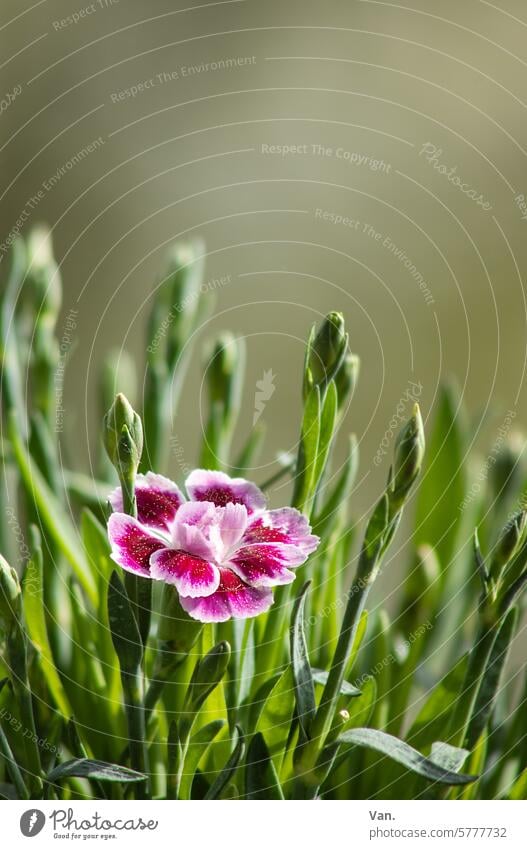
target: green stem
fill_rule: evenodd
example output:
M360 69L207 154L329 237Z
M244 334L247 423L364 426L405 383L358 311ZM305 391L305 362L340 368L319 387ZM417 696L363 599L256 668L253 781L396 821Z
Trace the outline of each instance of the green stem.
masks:
M291 473L292 469L295 466L293 461L290 465L282 466L279 470L260 485L260 489L264 491L268 489L287 475Z
M143 696L143 675L139 669L135 676L123 674L122 679L128 728L130 758L131 768L148 775L149 771L148 752L145 739L145 714ZM150 798L150 778L143 783L136 783L135 788L136 798Z
M8 639L7 652L8 665L11 671L11 678L15 697L20 709L20 718L24 726L23 734L25 758L25 765L28 775L28 787L31 795L41 792L42 786L42 769L34 716L31 692L27 672L27 638L21 627L17 624Z
M8 741L0 725L0 751L7 763L7 770L16 789L18 798L26 800L30 797L20 770L16 762Z
M140 666L133 677L127 674L122 675L123 690L125 695L129 740L130 759L132 768L149 775L148 749L146 739L146 724L144 695L145 685L144 671ZM138 626L141 639L144 646L148 637L150 622L151 580L142 578L129 572L125 572L125 586ZM126 476L121 474L121 484L124 512L137 518L137 504L135 494L135 472ZM143 785L138 783L134 786L136 798L142 793L145 799L150 797L150 777ZM143 584L147 581L150 598L145 594Z
M463 746L474 711L480 686L488 664L497 633L497 626L481 622L473 648L470 654L468 666L462 688L455 705L450 725L451 733L449 744L459 747Z
M367 571L363 569L359 563L358 573L351 587L338 641L328 677L310 733L310 741L305 748L305 753L308 763L314 764L316 757L332 727L334 714L360 620L371 586L375 579L377 572L376 568Z

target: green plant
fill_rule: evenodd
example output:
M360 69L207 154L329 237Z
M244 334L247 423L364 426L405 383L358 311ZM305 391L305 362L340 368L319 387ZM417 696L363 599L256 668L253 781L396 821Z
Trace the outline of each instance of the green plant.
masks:
M210 306L211 296L202 294L202 244L176 245L166 275L155 294L146 336L145 406L140 416L121 391L133 385L134 369L128 357L109 356L101 377L100 409L106 410L98 480L63 465L54 385L60 367L56 329L62 289L45 231L14 243L0 317L3 477L0 493L0 794L5 798L525 798L526 750L522 704L499 686L527 581L526 516L522 492L527 479L517 438L503 439L491 468L478 492L474 488L464 418L453 386L443 386L426 455L424 429L417 404L393 444L393 460L384 489L362 532L352 517L358 441L351 435L346 461L330 478L337 431L358 378L358 358L350 352L343 316L331 312L308 338L298 397L303 399L297 457L286 457L261 490L288 476L292 481L292 505L271 520L258 502L249 545L269 543L262 529L273 532L264 560L272 558L274 597L268 583L236 561L232 544L207 577L212 595L228 585L251 589L251 610L214 601L214 622L204 621L202 598L190 596L178 570L182 553L201 568L205 555L185 538L154 528L142 570L120 572L114 561L122 562L112 527L131 531L151 516L144 504L146 480L166 488L179 511L181 491L158 473L163 471L172 418L192 337ZM259 500L261 492L244 480L261 444L261 430L251 431L243 448L233 457L234 436L242 397L244 355L241 343L227 333L213 341L205 364L210 405L199 462L220 481L220 513L199 507L207 522L230 516L224 532L239 539L248 520L242 496L224 496L238 485ZM409 524L413 520L409 563L401 582L398 605L391 622L384 610L369 615L365 607L406 509ZM187 481L192 511L215 496L199 493L201 474L194 472ZM285 541L287 523L295 523L297 537Z

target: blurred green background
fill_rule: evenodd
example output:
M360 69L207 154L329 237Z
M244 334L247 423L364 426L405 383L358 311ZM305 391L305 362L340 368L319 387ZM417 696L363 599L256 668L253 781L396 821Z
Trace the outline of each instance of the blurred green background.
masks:
M206 410L201 378L203 342L216 331L228 328L247 339L248 365L240 441L252 428L256 383L271 369L274 389L261 416L269 434L255 480L263 480L275 470L275 452L295 448L301 407L300 377L304 340L311 324L332 308L343 311L362 366L361 379L343 428L358 433L363 465L355 496L359 515L368 510L384 483L390 452L373 462L401 398L407 415L409 385L417 383L424 417L430 415L441 379L454 374L473 422L473 438L485 448L511 409L517 424L527 419L524 392L526 306L523 285L527 240L525 107L527 10L521 0L507 0L506 9L482 0L422 0L410 6L375 1L314 3L244 0L174 5L165 0L98 0L94 3L3 0L0 24L2 67L2 245L22 213L29 211L21 232L43 220L50 224L65 286L63 331L66 338L68 312L75 309L75 330L65 343L69 364L65 388L65 421L70 451L81 452L86 469L91 463L100 414L94 402L100 364L110 347L128 349L144 374L144 326L155 281L160 279L168 246L176 239L199 235L206 241L208 285L215 299L213 317L200 329L182 404L172 427L176 444L168 472L178 477L195 462Z

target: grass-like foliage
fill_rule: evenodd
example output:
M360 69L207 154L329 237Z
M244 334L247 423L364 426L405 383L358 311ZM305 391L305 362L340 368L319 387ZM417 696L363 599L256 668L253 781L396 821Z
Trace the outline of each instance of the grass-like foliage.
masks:
M2 403L0 525L0 795L5 799L150 798L188 799L527 798L525 698L521 686L503 686L502 672L518 625L527 573L522 447L504 428L479 476L468 448L471 440L455 389L446 385L439 394L426 450L421 414L416 404L388 447L393 456L386 485L366 522L353 519L353 490L358 468L357 440L351 435L345 463L336 466L334 443L346 420L359 370L340 313L330 313L308 336L304 363L299 363L298 394L303 400L296 456L279 454L274 475L266 481L250 480L264 434L259 419L242 445L238 423L243 394L243 343L226 333L211 343L204 365L210 412L196 467L228 475L224 489L200 491L201 471L187 480L188 511L199 511L200 530L166 524L164 541L144 535L132 551L132 572L117 549L132 543L164 492L145 507L144 483L167 475L170 433L194 336L210 310L213 295L203 287L203 248L200 242L174 246L164 279L156 286L148 324L141 410L133 410L135 367L124 351L108 356L92 406L100 410L99 463L95 478L72 466L67 411L62 409L62 387L67 358L57 327L61 306L61 282L46 230L14 242L7 275L2 275L0 338ZM205 555L203 536L230 514L252 530L252 568L231 553ZM377 605L368 616L368 595L375 581L380 588L405 508L406 557L391 615ZM290 478L292 504L280 512L258 513L261 493ZM205 582L208 588L195 590L176 573L184 559ZM220 532L231 541L236 528L227 523ZM258 504L252 516L244 497ZM269 390L263 379L259 402Z

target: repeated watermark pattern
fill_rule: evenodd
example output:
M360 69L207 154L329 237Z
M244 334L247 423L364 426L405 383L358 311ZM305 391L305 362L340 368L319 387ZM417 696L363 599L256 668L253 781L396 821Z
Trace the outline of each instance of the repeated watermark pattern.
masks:
M110 93L110 101L115 104L132 99L148 91L170 83L214 72L232 70L256 64L256 56L233 56L209 62L202 62L195 65L182 65L175 69L161 71L153 76L139 81L128 87Z
M177 315L187 309L202 296L227 286L232 280L232 275L228 273L221 276L211 278L203 283L195 290L190 293L180 301L174 303L161 321L147 348L148 353L153 354L157 351Z
M253 426L255 425L264 411L267 404L275 392L275 380L276 376L271 369L264 371L262 378L256 382L256 388L254 400Z
M458 189L485 212L492 210L492 206L490 203L479 190L473 187L462 179L457 172L458 165L448 166L442 162L443 150L430 142L427 142L422 145L419 155L424 157L430 166L439 174L446 177L449 182Z
M59 749L55 746L45 737L40 737L33 732L22 723L20 719L13 714L6 708L3 707L0 710L0 719L16 733L21 733L24 738L29 739L36 744L42 749L51 753L58 753Z
M46 196L63 178L70 171L87 157L101 148L105 143L103 136L98 136L79 150L67 160L52 174L43 180L35 193L28 197L12 228L4 241L0 245L0 263L20 234L24 225L32 216Z
M389 174L392 166L383 159L376 158L369 155L347 149L342 146L334 147L316 143L282 144L261 143L260 152L265 155L270 155L279 157L310 156L343 161L352 166L363 167L374 172Z
M11 530L15 538L18 549L18 563L21 564L27 563L30 559L31 555L19 520L15 512L11 507L7 507L6 510L7 523Z
M119 5L119 0L93 0L95 1L85 6L74 11L70 14L61 19L54 20L52 23L53 30L59 32L81 23L96 13L114 6Z
M0 100L0 114L4 113L14 102L18 96L22 93L22 84L16 84L11 91L7 91Z
M374 667L363 673L351 683L356 687L360 689L369 678L378 676L385 668L399 661L396 653L391 652L375 663ZM408 651L414 643L426 633L433 629L433 624L428 620L423 623L398 644L398 651L402 654Z
M68 356L70 352L74 337L73 334L77 327L77 323L78 309L70 309L66 317L62 334L59 345L59 359L54 376L55 404L55 431L60 434L64 429L64 384L65 372Z
M181 473L186 477L190 475L192 468L185 459L185 450L181 442L179 435L176 433L169 438L170 449L173 456Z
M497 435L490 451L479 470L476 479L473 483L462 501L457 508L463 512L474 500L480 493L489 475L491 469L494 465L505 443L506 438L511 428L516 415L516 411L509 410L497 432Z
M398 401L395 411L390 420L373 460L374 466L379 466L384 456L388 453L395 434L400 428L402 423L408 416L408 407L412 405L420 398L423 387L420 382L409 381L407 388Z
M314 211L315 220L333 225L348 228L371 239L391 254L396 260L402 264L417 284L427 306L433 306L435 302L432 292L423 275L406 252L395 243L391 237L374 228L370 223L338 212L317 207Z

